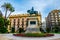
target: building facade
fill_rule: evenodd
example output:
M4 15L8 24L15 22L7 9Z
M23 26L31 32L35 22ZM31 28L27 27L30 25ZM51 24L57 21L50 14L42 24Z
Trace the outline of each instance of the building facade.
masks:
M15 29L15 31L18 31L19 28L24 28L25 31L26 29L30 24L30 26L36 24L37 21L37 25L35 26L40 27L41 27L41 21L42 23L41 14L35 15L36 14L29 15L31 14L19 14L17 15L11 15L9 18L10 22L10 26L8 27L9 31L10 31L13 26Z
M48 27L52 30L55 26L58 26L59 28L60 24L60 10L54 10L50 12L46 18L46 27Z

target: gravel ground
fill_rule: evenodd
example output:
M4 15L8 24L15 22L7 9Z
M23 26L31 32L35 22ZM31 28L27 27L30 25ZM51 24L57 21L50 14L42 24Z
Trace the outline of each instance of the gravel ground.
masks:
M0 40L60 40L60 34L55 34L55 36L49 37L18 37L14 36L11 34L0 34Z

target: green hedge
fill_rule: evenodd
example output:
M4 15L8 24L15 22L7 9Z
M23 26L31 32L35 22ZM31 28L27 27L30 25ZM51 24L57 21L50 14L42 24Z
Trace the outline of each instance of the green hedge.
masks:
M26 33L25 36L32 37L44 37L46 35L43 33Z

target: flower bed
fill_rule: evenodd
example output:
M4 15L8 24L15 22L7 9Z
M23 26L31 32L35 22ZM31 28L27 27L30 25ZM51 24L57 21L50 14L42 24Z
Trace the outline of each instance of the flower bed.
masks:
M50 36L54 36L54 34L46 34L45 36L49 37Z
M54 34L44 33L29 33L21 34L23 33L19 34L14 34L12 35L17 36L28 37L47 37L54 36Z
M12 34L15 36L25 36L25 34Z

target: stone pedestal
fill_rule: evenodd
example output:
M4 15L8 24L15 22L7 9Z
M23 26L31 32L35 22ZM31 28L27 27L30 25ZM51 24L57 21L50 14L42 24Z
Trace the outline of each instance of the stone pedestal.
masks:
M38 21L36 20L29 20L28 22L28 26L25 33L40 33L39 26L38 25Z

